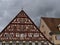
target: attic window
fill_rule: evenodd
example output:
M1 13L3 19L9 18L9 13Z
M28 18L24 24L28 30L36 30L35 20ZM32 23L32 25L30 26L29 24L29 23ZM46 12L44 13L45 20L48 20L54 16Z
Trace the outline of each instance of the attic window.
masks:
M32 37L33 35L33 33L28 33L28 37Z
M60 25L59 23L58 28L60 31Z
M34 37L39 37L39 33L34 33Z
M10 34L6 33L5 32L4 37L8 38L10 36L8 35Z
M10 37L13 37L15 35L12 33L10 33Z
M16 37L19 37L21 35L18 33L16 33Z

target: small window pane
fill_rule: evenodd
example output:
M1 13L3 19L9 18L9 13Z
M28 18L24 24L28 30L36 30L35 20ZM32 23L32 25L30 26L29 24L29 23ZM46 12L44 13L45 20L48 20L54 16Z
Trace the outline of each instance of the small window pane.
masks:
M34 37L39 37L39 33L34 33Z
M38 45L38 43L35 43L35 45Z
M10 37L13 37L15 35L12 33L10 33Z
M8 35L10 34L6 33L5 32L4 37L8 38L10 36Z
M12 45L12 43L9 43L9 45Z
M32 45L32 43L29 43L29 45Z
M16 37L19 37L20 36L19 33L16 33Z
M28 37L32 37L33 35L33 33L28 33Z
M60 41L60 35L56 35L58 41L59 39Z

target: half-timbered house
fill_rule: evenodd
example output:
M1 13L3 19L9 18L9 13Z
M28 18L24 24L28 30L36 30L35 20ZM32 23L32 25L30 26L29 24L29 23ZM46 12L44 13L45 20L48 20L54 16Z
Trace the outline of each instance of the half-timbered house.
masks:
M0 36L0 45L48 45L48 41L46 40L42 34L43 33L40 33L37 27L27 14L22 10L16 15L18 16L15 16L11 22L1 31Z

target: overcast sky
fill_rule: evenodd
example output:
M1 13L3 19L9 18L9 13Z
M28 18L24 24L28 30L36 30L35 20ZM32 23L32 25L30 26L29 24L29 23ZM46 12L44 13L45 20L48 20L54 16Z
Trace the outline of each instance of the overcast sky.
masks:
M59 17L60 19L60 0L0 0L0 31L11 21L14 17L15 16L19 13L17 12L20 12L22 8L23 8L23 9L30 17L35 23L38 27L40 22L40 17L44 16L42 17L46 16L44 17Z

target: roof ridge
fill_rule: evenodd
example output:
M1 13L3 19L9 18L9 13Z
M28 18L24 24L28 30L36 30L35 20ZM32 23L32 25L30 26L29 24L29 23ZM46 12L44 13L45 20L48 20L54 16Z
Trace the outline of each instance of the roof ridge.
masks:
M60 18L54 17L42 17L40 18L44 18L55 19L60 19Z

